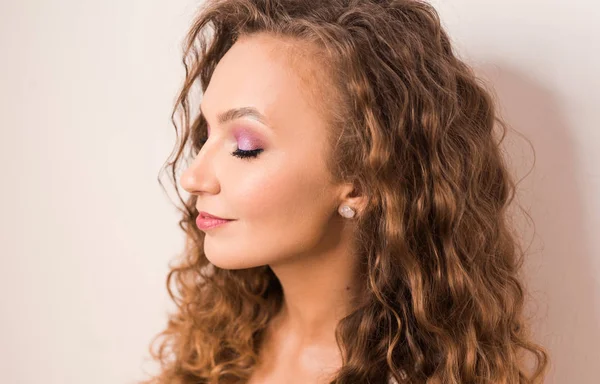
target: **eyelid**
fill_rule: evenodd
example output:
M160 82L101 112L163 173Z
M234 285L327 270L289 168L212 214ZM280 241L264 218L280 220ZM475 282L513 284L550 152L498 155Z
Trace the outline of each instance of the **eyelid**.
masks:
M260 148L252 150L242 150L238 149L230 154L232 155L232 156L240 158L243 160L250 160L258 157L260 153L262 153L264 150Z
M230 153L233 156L239 158L243 160L251 160L257 158L264 150L262 143L256 143L257 148L252 149L248 150L242 149L239 148L239 144L236 143L236 150ZM206 137L201 137L199 140L202 147L208 141L209 137L209 128L207 125L207 133ZM236 136L236 141L240 139ZM254 140L250 139L251 143ZM237 136L242 134L236 134Z

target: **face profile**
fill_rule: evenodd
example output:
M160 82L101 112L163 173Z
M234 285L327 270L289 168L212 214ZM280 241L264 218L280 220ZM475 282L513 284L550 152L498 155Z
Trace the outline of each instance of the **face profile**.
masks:
M327 120L314 104L328 101L311 99L309 95L318 94L318 77L307 83L298 73L311 70L305 67L314 64L289 59L295 52L288 47L289 43L267 35L258 35L238 40L219 62L203 97L200 108L207 123L208 137L201 150L181 177L180 183L188 192L197 194L197 210L232 220L225 224L205 230L206 235L204 244L206 256L215 266L228 269L238 269L278 263L307 254L318 252L317 248L336 246L326 243L340 237L343 220L336 210L351 187L332 183L326 159L329 154L328 131ZM239 108L254 108L262 117L249 114L221 123L218 118L224 111Z
M348 383L494 382L534 384L547 367L545 349L531 341L522 318L524 291L518 279L520 249L505 215L515 183L506 168L495 130L501 128L491 94L457 56L433 6L421 1L207 0L194 20L184 45L185 78L172 115L180 139L169 163L170 177L189 193L179 223L187 238L184 253L167 275L167 287L178 308L165 329L159 351L151 354L162 363L162 372L146 384L181 384ZM519 364L520 348L533 354L539 364L530 376Z

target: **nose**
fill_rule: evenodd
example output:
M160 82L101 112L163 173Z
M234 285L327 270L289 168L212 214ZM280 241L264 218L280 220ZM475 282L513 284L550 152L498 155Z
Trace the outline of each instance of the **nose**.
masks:
M212 159L206 156L208 152L205 150L201 150L187 169L185 169L180 178L180 183L181 187L191 194L203 194L201 193L216 194L219 192L219 185L212 166Z

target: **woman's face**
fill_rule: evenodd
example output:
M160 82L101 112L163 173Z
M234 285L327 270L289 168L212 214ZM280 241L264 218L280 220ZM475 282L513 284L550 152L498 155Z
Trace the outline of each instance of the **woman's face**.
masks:
M189 167L181 176L181 186L189 192L197 195L197 209L223 218L234 219L226 224L206 230L204 249L209 261L220 268L236 269L275 264L306 255L313 255L330 246L332 231L339 230L341 218L336 211L346 193L352 190L347 185L332 185L326 165L328 127L323 116L313 106L328 100L310 100L310 93L318 94L317 79L303 80L311 76L299 76L299 70L310 70L307 62L292 65L287 48L289 44L268 35L255 35L238 40L221 60L217 66L202 100L201 109L209 128L208 140ZM219 122L218 115L228 110L250 106L264 115L264 124L251 116L240 117L227 122ZM237 150L258 152L256 157L239 158L231 154Z

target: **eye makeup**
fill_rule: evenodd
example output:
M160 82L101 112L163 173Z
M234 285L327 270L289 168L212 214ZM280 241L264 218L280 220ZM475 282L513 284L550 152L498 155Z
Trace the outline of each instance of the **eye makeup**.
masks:
M260 153L264 151L263 147L263 142L257 135L247 128L242 127L238 127L233 130L233 135L237 143L237 149L230 155L243 159L247 159L256 158ZM210 126L207 125L207 137L210 137ZM204 144L207 140L202 140Z
M253 133L249 130L244 128L237 128L234 132L234 136L237 141L238 149L232 153L232 155L240 158L247 159L254 158L258 156L263 150L262 148L263 144L261 140Z
M238 144L239 149L246 150L253 150L260 147L262 144L261 140L252 132L243 128L234 130L234 136Z

